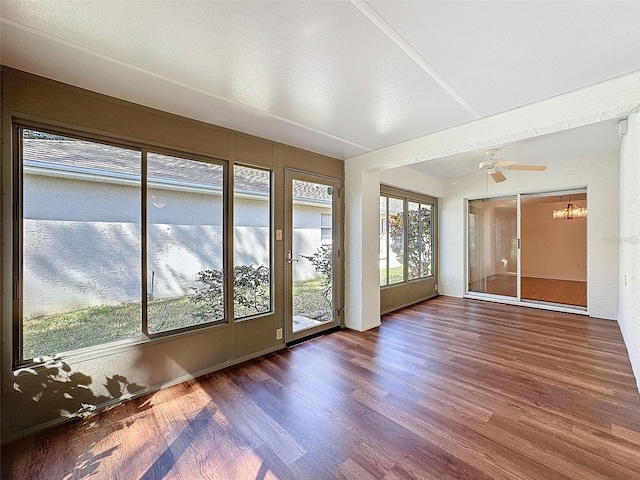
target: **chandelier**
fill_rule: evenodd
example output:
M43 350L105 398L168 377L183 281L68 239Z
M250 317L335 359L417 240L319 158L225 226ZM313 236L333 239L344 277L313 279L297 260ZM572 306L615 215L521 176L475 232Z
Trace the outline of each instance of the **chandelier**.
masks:
M578 206L571 203L568 203L566 207L559 209L553 209L553 219L565 219L570 220L576 218L583 218L587 217L587 208Z

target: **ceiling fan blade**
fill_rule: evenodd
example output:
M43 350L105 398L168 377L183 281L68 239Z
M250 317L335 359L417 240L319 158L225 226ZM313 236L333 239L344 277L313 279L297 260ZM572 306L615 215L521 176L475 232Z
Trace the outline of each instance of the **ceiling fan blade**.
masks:
M457 184L467 179L479 174L483 173L482 171L478 171L470 175L462 177L451 183L453 185Z
M491 173L491 176L496 183L498 183L502 182L506 180L506 178L502 172L496 171L498 172Z
M512 165L505 168L512 170L533 171L543 171L547 169L547 165Z

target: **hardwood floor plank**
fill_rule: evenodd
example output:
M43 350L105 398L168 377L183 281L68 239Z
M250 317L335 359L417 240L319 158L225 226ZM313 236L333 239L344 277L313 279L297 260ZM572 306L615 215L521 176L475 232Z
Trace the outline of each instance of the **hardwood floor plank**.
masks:
M528 299L568 305L587 306L587 281L579 281L548 279L529 277L523 276L521 282L521 295L523 299Z
M438 479L595 479L638 480L640 472L640 398L617 323L575 315L477 301L440 297L384 316L381 327L365 332L341 331L142 397L83 419L2 446L2 478L13 479L225 479Z
M343 398L341 394L329 385L323 395L312 401L318 411L327 412L326 421L334 423L346 435L343 440L347 440L344 449L349 452L352 446L366 444L380 452L375 460L391 463L404 456L405 466L420 465L423 473L433 474L437 478L485 478L481 473L460 459L448 454L435 444L424 443L420 437L413 432L384 414L359 401L354 395L362 395L362 392L356 391L350 396L353 400ZM340 405L339 409L331 410L338 401ZM357 449L364 457L366 450ZM381 431L386 434L381 437ZM363 465L371 463L365 461Z

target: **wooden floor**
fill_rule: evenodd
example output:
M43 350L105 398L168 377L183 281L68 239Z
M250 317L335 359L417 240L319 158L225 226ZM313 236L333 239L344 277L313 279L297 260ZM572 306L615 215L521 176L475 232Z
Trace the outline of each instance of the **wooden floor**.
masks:
M385 316L381 327L364 333L341 331L133 401L74 424L59 427L2 447L2 479L60 479L64 478L123 479L397 479L406 478L421 479L640 479L640 399L617 324L611 321L478 301L440 297Z
M517 296L517 275L508 275L498 274L481 278L481 279L471 283L469 290L472 292L477 292L486 293L494 295L500 295L513 297Z
M587 306L587 282L577 281L522 277L521 284L521 296L523 300L532 300L584 307Z
M578 281L549 279L535 278L522 276L521 281L521 300L531 300L582 307L587 307L587 283ZM515 275L493 275L485 280L482 280L471 286L470 290L497 295L517 297L517 279Z

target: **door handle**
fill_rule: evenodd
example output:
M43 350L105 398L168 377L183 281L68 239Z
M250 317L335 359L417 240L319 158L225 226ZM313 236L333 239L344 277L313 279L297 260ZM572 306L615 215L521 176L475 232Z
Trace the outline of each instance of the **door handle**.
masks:
M291 250L288 250L288 263L292 264L294 262L298 262L299 260L295 258L293 258Z

